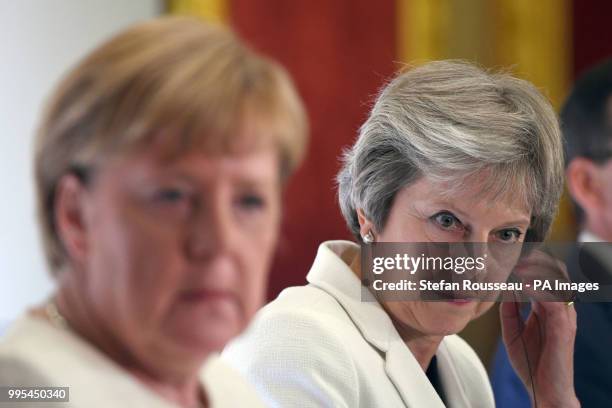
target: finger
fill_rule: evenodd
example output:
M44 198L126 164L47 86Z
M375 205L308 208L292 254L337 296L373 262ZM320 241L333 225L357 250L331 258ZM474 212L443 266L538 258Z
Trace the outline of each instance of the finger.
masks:
M559 277L568 277L565 265L560 261L553 258L547 259L525 259L516 264L514 271L518 276L527 277Z
M552 256L545 253L540 252L533 254L519 262L515 269L515 273L525 285L523 289L529 296L542 301L566 301L574 296L573 291L563 290L555 290L556 286L555 281L569 282L569 278L565 264ZM543 282L551 286L545 289L541 285L536 291L535 288L536 279L539 283Z
M544 252L540 251L535 251L530 253L530 254L526 256L521 258L516 264L523 265L528 264L546 266L550 266L554 265L555 258L548 254Z
M565 302L536 302L534 310L542 320L544 327L544 332L548 340L555 342L564 342L571 341L573 344L576 328L576 313L573 307L569 307Z
M517 263L517 267L537 267L545 269L561 270L565 269L563 262L551 255L541 251L536 251L538 252L533 252L529 255L525 257L520 259Z
M502 339L507 346L513 344L520 336L523 329L524 323L520 314L519 307L520 304L516 302L500 302L500 318L502 329Z

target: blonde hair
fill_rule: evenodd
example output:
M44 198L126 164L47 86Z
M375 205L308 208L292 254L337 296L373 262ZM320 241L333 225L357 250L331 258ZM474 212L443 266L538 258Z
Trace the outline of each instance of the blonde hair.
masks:
M229 30L186 17L164 17L135 25L106 42L81 61L63 80L52 96L38 133L35 148L35 172L38 210L47 260L54 272L64 264L66 255L55 227L54 216L55 191L60 178L67 173L83 171L107 156L127 153L148 144L161 132L172 135L176 155L196 147L212 153L232 151L246 142L239 131L245 120L261 119L267 128L255 143L272 142L279 149L281 180L285 181L303 159L307 136L307 120L302 103L287 72L278 64L257 54L247 47Z

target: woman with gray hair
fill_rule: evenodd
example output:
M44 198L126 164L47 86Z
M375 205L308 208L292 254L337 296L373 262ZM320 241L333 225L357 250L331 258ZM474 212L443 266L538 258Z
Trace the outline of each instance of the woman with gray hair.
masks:
M262 309L245 335L228 346L222 356L244 373L274 407L489 407L495 405L485 369L472 349L456 335L472 320L483 314L493 303L473 298L449 298L445 301L362 301L362 251L374 242L518 244L544 240L553 218L562 188L562 143L556 117L549 103L530 83L504 74L490 73L467 63L440 60L401 73L382 90L354 146L347 151L338 179L340 209L350 229L362 246L346 241L331 241L321 244L305 286L286 289L277 299ZM536 302L532 315L523 326L514 303L502 303L501 314L504 338L517 373L531 387L534 406L574 407L579 405L574 393L572 355L576 316L574 310L565 304Z

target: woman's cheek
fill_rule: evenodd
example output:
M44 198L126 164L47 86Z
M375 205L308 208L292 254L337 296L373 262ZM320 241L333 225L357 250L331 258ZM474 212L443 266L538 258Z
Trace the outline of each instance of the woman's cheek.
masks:
M151 315L157 314L155 308L164 304L173 295L174 291L181 279L180 273L183 269L181 265L181 244L176 229L168 224L153 221L147 214L141 213L123 221L124 228L121 235L123 238L121 254L124 258L121 263L125 266L123 272L131 276L124 277L129 283L129 295L135 299L142 298L139 308L149 309Z
M268 279L269 257L261 251L252 254L248 262L242 264L247 266L243 273L244 277L242 281L246 285L242 288L242 295L244 300L245 314L248 318L252 317L260 307L264 305Z

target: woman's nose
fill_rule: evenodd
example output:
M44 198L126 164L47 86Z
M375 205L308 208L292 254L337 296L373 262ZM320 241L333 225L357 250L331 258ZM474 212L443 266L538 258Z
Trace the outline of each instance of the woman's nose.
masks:
M187 237L187 252L190 257L194 259L205 259L220 255L229 250L235 241L235 232L236 226L230 210L231 206L227 205L223 205L219 203L208 207L199 209L195 214L191 224L187 226L188 230Z
M481 230L475 230L470 234L469 241L475 243L487 243L489 239L489 231L484 230L480 231Z

